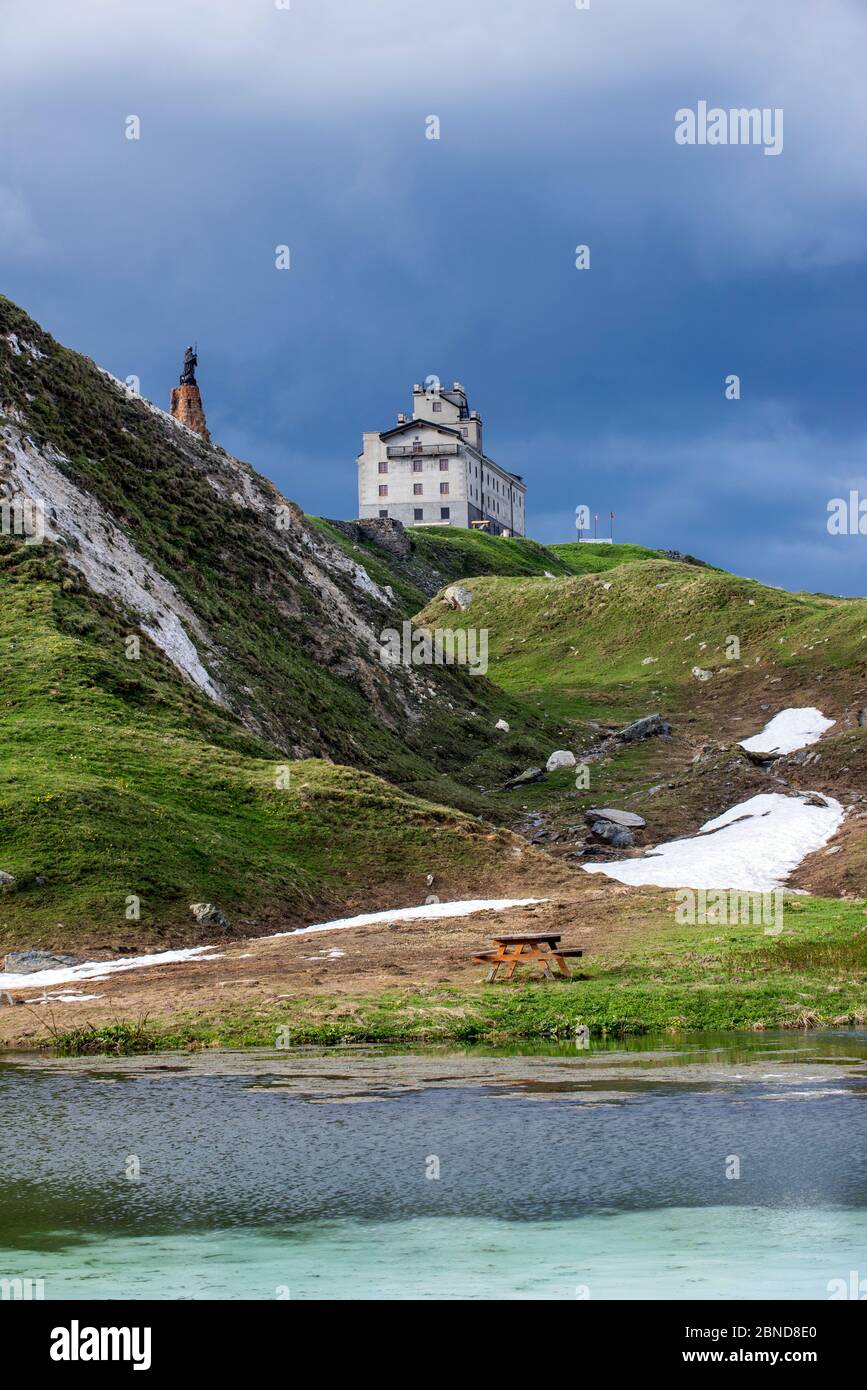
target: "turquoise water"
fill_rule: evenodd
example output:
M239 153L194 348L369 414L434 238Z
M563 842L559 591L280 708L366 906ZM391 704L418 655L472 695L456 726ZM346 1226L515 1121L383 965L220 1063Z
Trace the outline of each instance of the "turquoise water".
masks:
M597 1214L561 1221L513 1222L484 1218L420 1218L393 1222L317 1221L298 1228L94 1239L30 1260L46 1280L47 1298L245 1299L475 1299L828 1298L827 1281L856 1269L867 1275L867 1215L862 1211L708 1207Z
M586 1054L555 1047L489 1055L470 1051L413 1056L336 1052L213 1057L191 1062L173 1058L32 1066L0 1063L0 1277L44 1279L46 1298L727 1298L828 1298L828 1281L867 1275L867 1185L862 1158L867 1136L867 1037L839 1034L804 1038L720 1039L674 1046L670 1040Z

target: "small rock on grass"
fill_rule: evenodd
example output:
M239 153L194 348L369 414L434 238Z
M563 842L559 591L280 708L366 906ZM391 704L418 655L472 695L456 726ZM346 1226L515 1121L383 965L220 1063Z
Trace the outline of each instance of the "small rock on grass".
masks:
M5 959L5 970L15 973L30 973L76 965L82 961L82 957L68 954L35 949L8 952Z
M659 713L646 716L621 729L616 735L619 740L630 742L656 736L668 737L671 733L671 726Z
M593 823L591 828L594 835L616 848L631 848L634 844L634 839L630 829L608 820L598 820Z
M563 768L570 768L576 766L576 760L575 756L571 751L565 750L555 750L549 757L546 764L546 768L548 772Z
M528 769L514 778L510 779L505 785L507 789L515 788L543 780L545 775L542 769L537 767Z
M596 808L585 811L585 818L590 821L608 821L629 828L643 828L646 824L646 820L636 813L610 808Z
M190 911L200 925L213 926L223 930L230 930L230 924L222 910L212 903L198 903L190 905Z

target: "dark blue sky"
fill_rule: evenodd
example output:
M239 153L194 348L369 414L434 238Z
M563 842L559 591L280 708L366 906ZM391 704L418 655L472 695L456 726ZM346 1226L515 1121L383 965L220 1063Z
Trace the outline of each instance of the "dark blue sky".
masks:
M198 339L201 385L213 437L268 475L307 511L342 517L356 514L355 458L364 429L388 428L409 405L411 384L431 373L463 382L485 422L487 452L528 480L528 531L541 540L572 539L575 505L618 514L618 538L683 549L773 584L851 594L867 592L866 537L827 534L827 501L857 487L867 496L865 389L867 55L867 7L852 0L703 0L593 0L584 12L570 0L292 0L288 11L267 0L153 0L139 8L106 0L2 0L0 20L5 79L0 96L0 255L4 290L58 336L165 406L188 340ZM675 111L705 101L714 106L783 108L784 150L774 158L754 146L681 146L674 141ZM574 269L575 244L590 244L591 270ZM724 399L726 374L741 376L741 400ZM276 245L290 245L292 270L274 269ZM425 117L439 115L440 140L425 139ZM141 118L141 140L125 139L127 116Z

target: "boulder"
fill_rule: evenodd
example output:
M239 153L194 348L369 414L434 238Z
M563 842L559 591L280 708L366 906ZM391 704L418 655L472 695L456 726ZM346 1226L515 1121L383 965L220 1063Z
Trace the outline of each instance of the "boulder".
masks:
M594 822L591 828L594 835L616 848L628 848L634 846L634 839L630 830L609 820L601 819Z
M508 733L510 730L510 726L508 722L501 718L496 723L494 727L496 730Z
M669 737L671 733L671 725L658 714L653 714L644 717L621 729L615 736L622 741L629 742L641 740L650 737L658 736Z
M212 926L222 930L230 931L230 925L224 913L215 905L211 903L197 903L190 905L190 910L198 924L205 926Z
M585 818L591 822L600 820L607 821L629 828L643 828L647 822L638 814L611 808L596 808L585 811Z
M9 886L15 882L15 876L5 871L0 870L0 886Z
M69 966L74 966L82 962L82 957L50 951L32 949L8 952L5 958L5 971L16 973L32 973Z
M859 726L863 726L867 725L867 707L863 707L858 711L857 721Z
M464 611L469 608L473 600L473 593L465 587L460 585L450 585L443 591L443 599L450 608Z
M505 785L506 789L516 788L543 780L545 775L541 768L536 767L527 769L522 773L508 781Z
M713 672L704 668L698 666L692 667L692 673L693 677L702 682L708 681L712 678Z
M549 757L546 764L546 768L548 772L561 768L570 768L576 766L576 760L575 756L571 751L565 750L555 750Z

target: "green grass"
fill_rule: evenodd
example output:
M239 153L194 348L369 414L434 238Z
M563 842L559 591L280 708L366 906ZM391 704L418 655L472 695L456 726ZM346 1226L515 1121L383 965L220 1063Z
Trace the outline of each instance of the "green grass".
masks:
M629 543L613 543L569 542L552 544L548 548L561 564L565 573L573 576L603 572L628 562L666 558L661 551Z
M125 660L121 617L82 604L64 587L51 552L8 545L0 555L0 658L4 678L0 700L0 867L16 876L15 887L0 890L0 951L16 944L45 945L178 941L200 933L188 909L192 902L216 901L239 928L253 932L263 925L412 881L419 891L428 871L458 882L497 881L497 840L476 818L406 793L369 772L314 759L291 760L245 732L232 717L180 682L161 654L144 641L139 663ZM141 899L140 920L126 917L131 896Z
M485 575L509 577L559 577L603 571L629 561L661 558L661 552L630 544L613 545L566 543L546 547L529 538L493 536L478 530L461 528L411 527L407 532L411 548L409 556L398 557L365 538L352 539L341 524L312 516L308 520L352 558L363 564L372 578L381 585L391 585L407 617L414 614L443 587L452 582Z
M693 666L713 671L716 679L730 680L745 671L773 667L785 671L864 671L867 658L867 600L789 593L716 570L663 560L619 564L606 572L552 581L485 577L473 582L473 604L464 612L456 612L435 598L417 618L423 624L488 628L491 677L515 697L533 703L551 717L576 718L592 716L626 718L645 712L654 691L688 706L697 690ZM732 637L739 643L737 658L729 659Z

